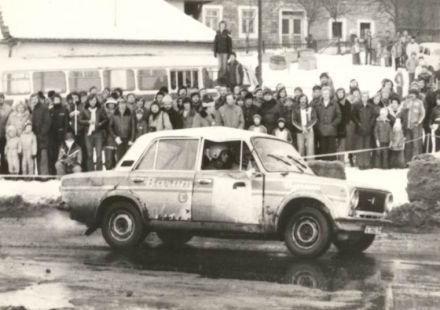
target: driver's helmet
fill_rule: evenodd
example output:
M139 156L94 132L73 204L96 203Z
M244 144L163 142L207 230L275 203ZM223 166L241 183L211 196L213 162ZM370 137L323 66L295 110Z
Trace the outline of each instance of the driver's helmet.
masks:
M211 158L215 160L219 159L222 152L227 151L228 151L228 147L226 145L222 144L217 144L212 146L211 146L209 150L210 156Z

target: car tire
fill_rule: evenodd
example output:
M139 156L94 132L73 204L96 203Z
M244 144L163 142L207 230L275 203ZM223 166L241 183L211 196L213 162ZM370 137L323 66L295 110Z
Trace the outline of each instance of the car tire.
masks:
M341 240L335 240L333 243L340 253L347 254L359 254L363 252L369 248L371 246L375 239L375 235L371 235L363 234L360 237L347 240L339 241Z
M133 249L143 242L147 234L147 231L139 211L133 204L123 201L113 203L106 208L101 224L101 228L103 236L108 245L114 249L118 250Z
M331 245L332 237L332 229L328 219L320 210L310 207L304 207L292 215L287 221L284 231L284 239L287 247L292 254L298 257L307 258L318 257L325 253Z
M185 244L191 240L193 236L189 233L184 232L180 231L158 231L156 233L159 238L164 245L172 247L177 247L181 246Z

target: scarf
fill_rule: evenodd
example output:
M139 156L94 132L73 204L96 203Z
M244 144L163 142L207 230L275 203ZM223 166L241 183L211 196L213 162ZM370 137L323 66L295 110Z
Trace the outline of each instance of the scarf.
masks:
M96 111L97 111L96 107L94 108L89 107L89 110L91 114L90 117L90 121L93 123L89 125L88 134L89 137L96 129Z

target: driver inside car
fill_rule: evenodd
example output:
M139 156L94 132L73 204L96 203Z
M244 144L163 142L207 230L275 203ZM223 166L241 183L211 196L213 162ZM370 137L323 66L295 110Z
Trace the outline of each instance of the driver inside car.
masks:
M234 162L234 158L232 153L230 149L226 145L222 144L213 145L206 150L203 162L203 170L232 170L237 168Z

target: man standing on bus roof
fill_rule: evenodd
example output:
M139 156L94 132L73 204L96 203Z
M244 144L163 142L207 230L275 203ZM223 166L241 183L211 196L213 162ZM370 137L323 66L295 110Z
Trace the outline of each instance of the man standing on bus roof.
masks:
M227 29L227 25L225 21L221 21L219 24L219 29L216 34L214 41L214 56L218 59L219 69L218 78L222 78L226 75L228 59L230 54L232 53L232 41L229 30Z
M243 85L243 81L244 73L242 64L237 61L237 56L235 52L231 52L230 56L229 57L229 62L227 68L227 78L230 89L234 89L235 86L241 86Z

